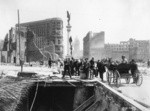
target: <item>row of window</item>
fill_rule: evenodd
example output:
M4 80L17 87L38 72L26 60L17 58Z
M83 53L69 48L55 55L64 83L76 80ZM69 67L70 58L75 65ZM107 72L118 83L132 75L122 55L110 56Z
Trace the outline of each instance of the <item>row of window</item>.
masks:
M32 30L39 36L45 36L46 34L49 35L51 33L53 35L57 34L58 35L62 35L62 30L61 32L62 27L59 21L58 24L57 22L55 23L54 21L54 24L56 24L57 23L57 25L55 25L48 23L47 24L47 28L46 25L40 25L30 26L31 30ZM52 32L50 32L51 30Z
M56 28L54 29L58 28L62 28L64 26L59 22L49 22L51 23L47 23L47 28Z
M115 48L117 49L112 49L115 51L128 51L128 48Z
M55 40L57 41L53 40L52 39L53 44L58 45L62 45L62 40L60 39ZM49 45L51 41L52 40L47 40L47 45Z
M61 22L56 21L54 22L50 22L50 25L55 26L61 26Z
M56 52L59 51L63 51L63 48L59 46L60 47L55 47Z
M52 30L51 33L51 35L63 35L61 30Z
M50 30L52 31L48 30L47 31L47 35L63 35L62 30ZM46 30L44 29L38 29L33 31L39 36L46 36Z

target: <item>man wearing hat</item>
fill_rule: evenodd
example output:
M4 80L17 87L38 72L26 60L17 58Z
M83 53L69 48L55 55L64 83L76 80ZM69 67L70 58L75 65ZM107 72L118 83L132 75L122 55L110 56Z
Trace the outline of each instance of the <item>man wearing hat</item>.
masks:
M124 55L122 57L122 63L128 63L128 61Z

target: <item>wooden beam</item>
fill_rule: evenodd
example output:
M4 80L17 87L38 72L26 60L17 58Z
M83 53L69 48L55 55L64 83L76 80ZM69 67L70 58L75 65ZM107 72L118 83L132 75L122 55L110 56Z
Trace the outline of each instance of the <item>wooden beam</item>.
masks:
M96 110L99 105L100 105L100 101L97 101L95 102L87 109L84 111L95 111L95 108Z
M87 100L84 102L82 103L84 104L82 104L73 111L83 111L84 109L95 101L95 96L94 95L92 96Z

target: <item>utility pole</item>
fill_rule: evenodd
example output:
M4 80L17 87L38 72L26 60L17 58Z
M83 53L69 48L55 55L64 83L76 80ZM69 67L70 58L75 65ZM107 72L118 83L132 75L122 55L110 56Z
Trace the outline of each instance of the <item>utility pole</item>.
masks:
M15 50L15 65L17 65L17 26L15 29L15 45L16 43Z
M20 19L19 10L17 11L18 13L18 33L19 45L19 66L20 64Z
M20 38L20 20L19 9L18 12L18 32L19 36L18 34L19 38L19 64L21 67L21 73L23 70L23 60L21 58L21 53L20 49L21 51Z
M1 65L2 63L2 47L1 49Z

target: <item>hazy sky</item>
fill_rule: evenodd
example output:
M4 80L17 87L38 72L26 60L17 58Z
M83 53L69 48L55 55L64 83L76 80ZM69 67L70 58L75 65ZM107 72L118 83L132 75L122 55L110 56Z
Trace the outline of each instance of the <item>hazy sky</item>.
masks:
M21 23L26 22L45 19L55 17L60 17L63 19L64 23L64 38L65 40L67 35L66 32L66 26L67 22L66 11L68 10L71 14L71 21L72 29L71 34L73 38L78 37L81 41L85 35L86 35L88 31L92 31L96 32L105 31L105 42L108 43L118 43L123 40L127 40L130 38L141 39L139 40L146 39L150 39L150 0L0 0L0 39L3 39L10 28L10 27L14 26L17 22L17 9L21 10L20 11L20 21Z

